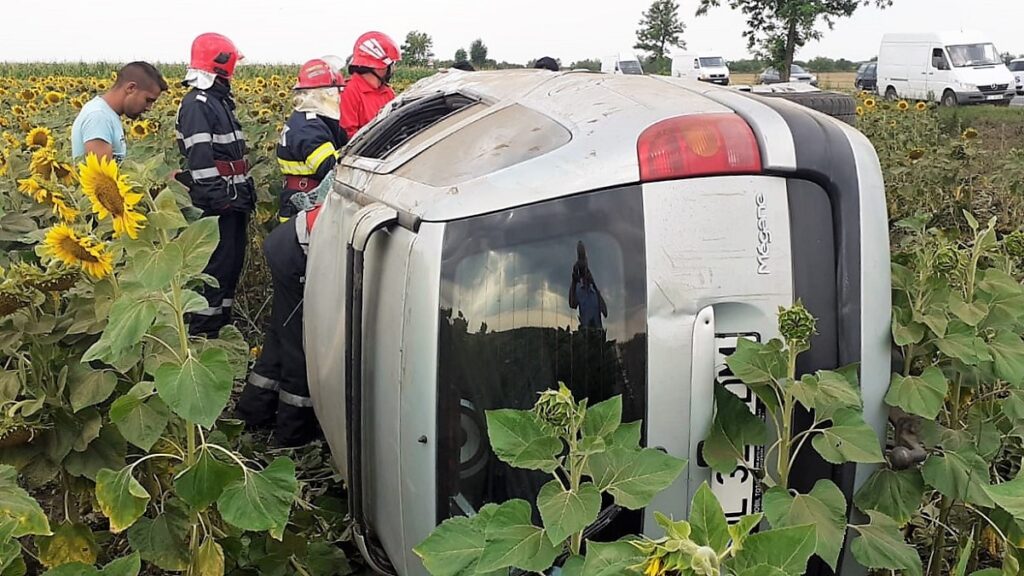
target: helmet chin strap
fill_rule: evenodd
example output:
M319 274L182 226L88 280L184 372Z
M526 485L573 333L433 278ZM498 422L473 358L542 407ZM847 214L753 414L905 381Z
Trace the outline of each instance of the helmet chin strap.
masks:
M390 82L392 76L391 71L391 66L389 65L383 77L376 72L376 69L372 69L371 73L377 78L382 86L388 86Z

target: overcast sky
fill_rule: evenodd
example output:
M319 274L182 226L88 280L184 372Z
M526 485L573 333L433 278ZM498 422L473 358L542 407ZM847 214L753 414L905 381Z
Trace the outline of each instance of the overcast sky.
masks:
M128 60L185 61L192 37L204 31L218 31L234 39L250 62L298 62L328 53L347 56L358 33L375 28L390 34L400 43L410 29L431 33L438 58L451 58L458 47L467 47L478 36L488 46L490 58L522 63L546 54L561 59L565 65L577 59L598 58L633 45L637 23L651 0L362 0L166 0L160 4L143 0L47 0L40 4L23 0L0 0L4 28L0 41L0 61ZM805 60L819 55L862 60L874 56L884 31L927 31L969 29L982 31L1003 52L1024 53L1024 0L895 0L895 6L885 11L865 7L839 24L821 41L807 45L797 56ZM680 13L687 27L684 37L691 49L716 51L730 59L746 58L743 16L726 8L714 9L707 17L695 18L696 0L680 0Z

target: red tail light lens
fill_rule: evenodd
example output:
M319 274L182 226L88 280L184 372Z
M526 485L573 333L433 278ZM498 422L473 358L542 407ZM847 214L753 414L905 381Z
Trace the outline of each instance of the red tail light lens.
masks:
M681 116L663 120L647 128L639 137L637 145L641 182L650 182L699 176L760 173L762 169L759 147L750 126L738 115L727 113Z

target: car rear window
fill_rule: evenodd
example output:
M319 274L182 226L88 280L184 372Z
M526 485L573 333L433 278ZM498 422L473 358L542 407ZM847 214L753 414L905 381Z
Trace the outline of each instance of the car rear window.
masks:
M445 119L479 102L479 98L459 93L439 93L407 101L398 102L390 113L366 131L358 136L348 149L347 153L367 158L382 159L419 134Z
M438 395L438 520L460 515L472 515L488 502L501 502L518 497L533 501L549 475L507 467L487 447L484 411L507 408L526 409L533 405L539 392L565 383L578 399L589 398L589 405L622 394L624 423L645 418L647 385L646 320L646 265L642 195L636 186L580 195L447 224L443 247L440 296Z

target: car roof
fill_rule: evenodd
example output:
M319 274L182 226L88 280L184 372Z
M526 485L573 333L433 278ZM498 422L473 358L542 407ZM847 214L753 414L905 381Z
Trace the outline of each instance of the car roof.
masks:
M629 76L576 71L559 72L528 69L474 72L444 71L418 82L401 95L353 139L355 146L408 104L439 93L471 95L480 102L452 114L399 145L379 159L361 157L353 153L344 155L337 171L336 180L361 193L426 220L447 220L486 213L583 192L639 182L637 141L642 131L662 119L686 114L733 113L730 109L701 94L713 88L693 81L663 76Z

